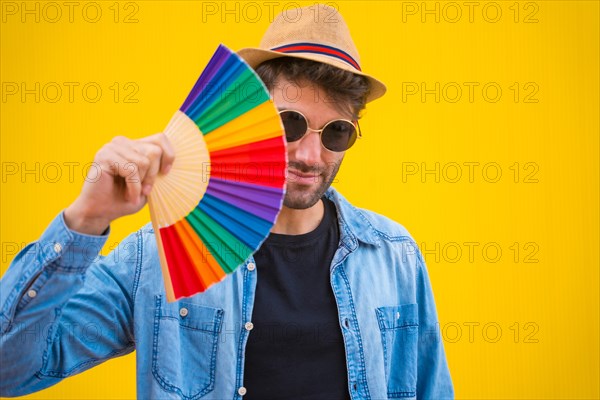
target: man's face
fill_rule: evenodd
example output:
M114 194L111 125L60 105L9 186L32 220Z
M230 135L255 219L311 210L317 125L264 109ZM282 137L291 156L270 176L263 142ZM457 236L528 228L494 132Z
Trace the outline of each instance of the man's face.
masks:
M316 204L330 186L338 171L344 156L344 152L334 153L324 148L321 143L320 134L309 129L306 134L299 140L288 144L288 159L287 190L284 200L284 206L294 209L304 209L309 208ZM305 82L297 84L280 77L273 86L273 100L279 110L293 110L301 112L307 119L309 127L313 129L320 129L331 120L340 119L351 119L350 115L342 113L339 109L326 95L325 91L316 85Z

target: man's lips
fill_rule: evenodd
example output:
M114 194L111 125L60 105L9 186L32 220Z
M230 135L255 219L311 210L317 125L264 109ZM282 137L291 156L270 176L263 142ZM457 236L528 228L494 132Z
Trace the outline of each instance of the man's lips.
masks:
M293 183L291 182L307 185L313 184L318 181L318 173L305 173L293 168L289 168L287 177L288 183Z

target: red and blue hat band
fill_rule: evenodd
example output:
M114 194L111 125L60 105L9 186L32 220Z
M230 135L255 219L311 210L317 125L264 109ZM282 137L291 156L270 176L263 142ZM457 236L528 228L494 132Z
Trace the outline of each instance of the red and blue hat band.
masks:
M339 59L345 62L360 71L362 71L357 61L347 53L334 47L315 43L304 42L302 43L297 43L285 45L273 48L271 50L283 53L308 53L325 55Z

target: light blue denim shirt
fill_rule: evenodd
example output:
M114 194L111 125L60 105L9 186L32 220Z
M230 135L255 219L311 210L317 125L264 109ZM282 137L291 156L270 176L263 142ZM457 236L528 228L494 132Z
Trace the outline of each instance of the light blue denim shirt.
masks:
M0 345L0 396L17 396L40 390L107 360L137 350L137 396L144 399L244 399L244 347L252 330L251 318L258 272L252 258L223 281L203 293L172 303L166 300L153 229L149 224L121 242L117 249L107 256L97 256L108 236L88 236L68 230L61 213L50 225L38 241L30 244L18 254L0 283L1 340ZM453 388L439 330L436 308L426 267L414 241L403 227L380 215L353 207L333 188L326 195L336 204L340 226L340 243L331 266L330 278L339 313L339 324L344 340L350 393L353 399L417 398L438 399L453 398Z

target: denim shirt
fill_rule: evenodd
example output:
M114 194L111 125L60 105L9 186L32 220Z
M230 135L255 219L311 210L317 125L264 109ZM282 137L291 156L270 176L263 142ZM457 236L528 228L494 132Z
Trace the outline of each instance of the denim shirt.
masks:
M0 283L0 396L17 396L40 390L107 360L136 350L138 397L164 399L244 399L244 348L252 329L251 318L258 272L251 257L222 282L195 296L170 303L166 299L153 229L147 225L124 240L107 256L97 255L108 237L79 234L67 228L61 213L50 225L39 240L28 245L16 257ZM419 398L440 399L453 398L453 388L440 334L435 304L427 271L417 246L406 230L395 222L372 212L355 208L331 187L326 194L336 205L340 227L340 242L330 268L330 281L338 307L339 325L344 341L351 399Z

